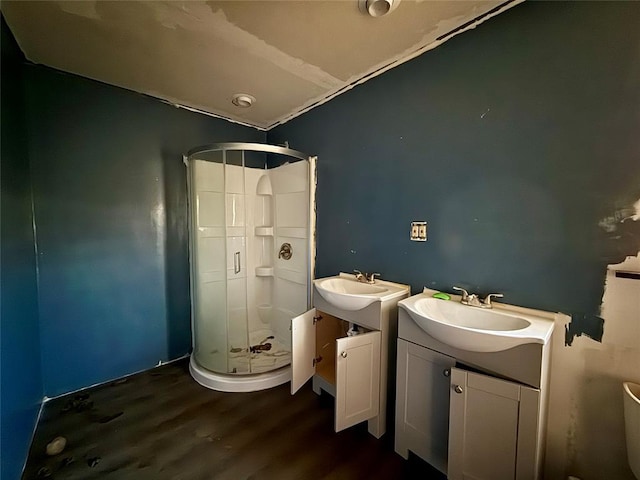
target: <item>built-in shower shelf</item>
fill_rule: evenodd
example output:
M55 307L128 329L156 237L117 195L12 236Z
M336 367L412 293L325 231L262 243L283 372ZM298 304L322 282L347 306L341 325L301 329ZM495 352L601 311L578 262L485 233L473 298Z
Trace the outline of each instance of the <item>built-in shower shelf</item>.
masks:
M274 230L272 226L256 226L255 229L255 235L258 236L273 236Z
M265 174L259 179L256 188L256 194L266 196L271 196L273 193L271 182L269 176Z
M259 277L273 277L274 273L274 268L270 266L259 266L255 268L255 275Z

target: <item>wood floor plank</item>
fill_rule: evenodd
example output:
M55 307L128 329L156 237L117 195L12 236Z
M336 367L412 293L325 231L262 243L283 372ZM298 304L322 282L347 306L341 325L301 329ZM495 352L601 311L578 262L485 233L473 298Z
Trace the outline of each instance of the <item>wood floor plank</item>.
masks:
M442 475L415 457L406 461L393 452L392 437L377 440L368 434L366 422L339 433L333 431L333 399L324 395L319 397L307 386L294 396L290 396L288 384L261 392L235 393L214 392L199 385L189 376L188 361L184 360L47 402L37 429L22 480L53 479L62 480L243 480L426 479L445 479ZM45 453L46 444L57 436L64 436L69 443L61 454L49 458Z

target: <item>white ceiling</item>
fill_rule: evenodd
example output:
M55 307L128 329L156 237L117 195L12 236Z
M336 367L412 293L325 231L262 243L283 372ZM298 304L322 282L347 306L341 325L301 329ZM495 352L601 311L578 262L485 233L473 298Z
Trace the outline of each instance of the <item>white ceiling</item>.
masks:
M377 18L363 14L358 7L358 0L254 1L239 0L233 1L12 1L2 0L2 12L21 48L30 61L156 97L169 102L264 129L280 124L359 83L438 45L452 35L483 21L523 0L515 0L499 9L504 0L452 1L402 0L389 15ZM231 104L233 95L241 92L253 95L257 100L251 108L243 109Z

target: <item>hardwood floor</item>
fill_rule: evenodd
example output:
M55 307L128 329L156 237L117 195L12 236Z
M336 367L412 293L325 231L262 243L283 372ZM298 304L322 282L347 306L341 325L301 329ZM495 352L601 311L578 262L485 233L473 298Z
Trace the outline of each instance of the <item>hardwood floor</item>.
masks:
M388 433L379 441L368 434L365 423L338 433L333 432L333 397L315 395L308 384L294 396L290 396L289 383L263 392L241 393L221 393L201 387L189 376L187 360L177 362L85 391L52 400L46 404L32 445L23 479L51 479L184 480L251 480L374 479L445 479L442 475L414 456L407 462L394 452L392 438ZM45 454L46 444L59 435L68 440L65 451L51 458Z

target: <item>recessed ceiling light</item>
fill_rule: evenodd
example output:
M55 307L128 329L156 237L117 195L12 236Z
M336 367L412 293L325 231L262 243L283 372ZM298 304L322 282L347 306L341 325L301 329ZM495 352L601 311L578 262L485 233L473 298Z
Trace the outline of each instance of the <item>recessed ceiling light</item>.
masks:
M238 93L233 96L232 103L237 106L241 108L247 108L251 107L254 102L256 101L255 97L251 96L252 95L242 93Z
M378 17L383 16L391 12L396 7L399 0L358 0L358 3L360 11L369 15L373 17Z

